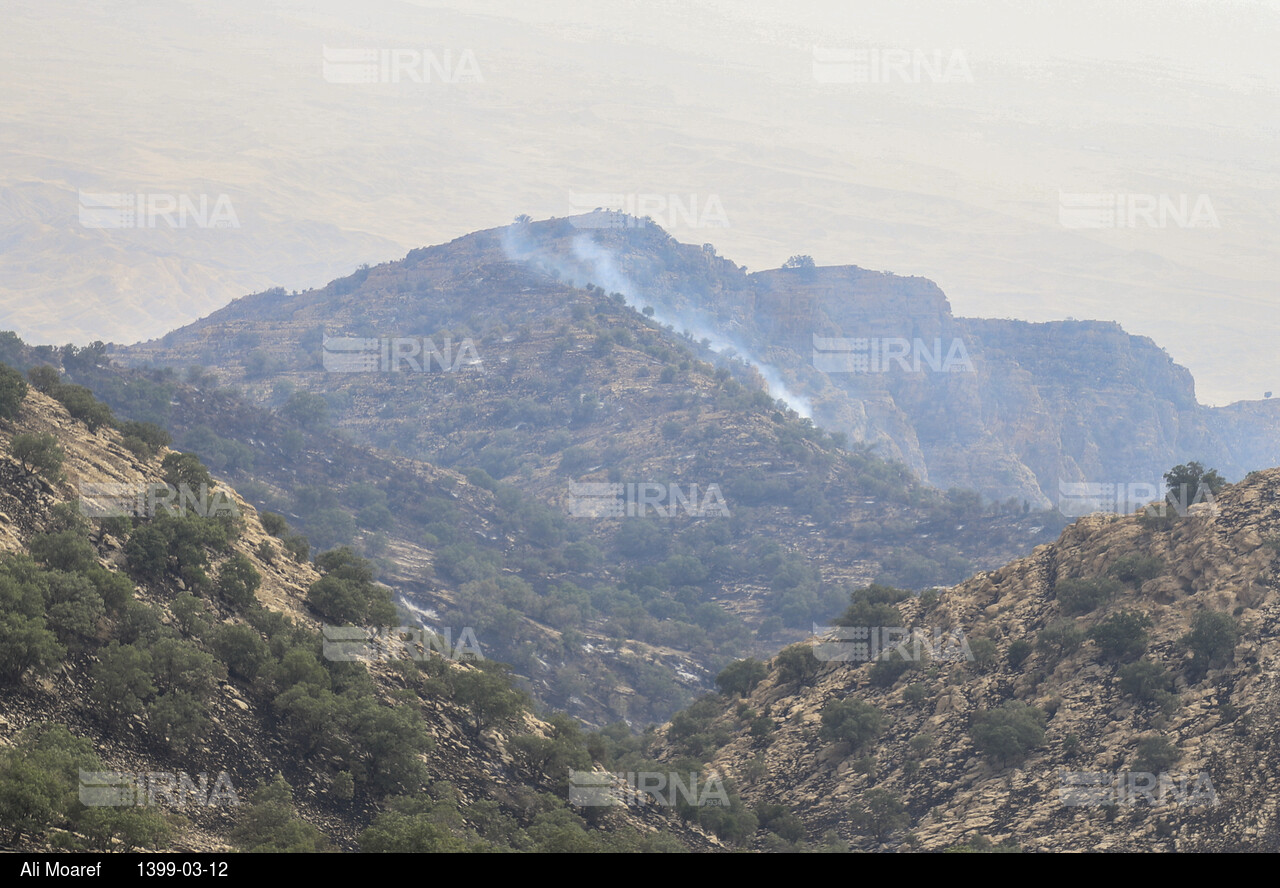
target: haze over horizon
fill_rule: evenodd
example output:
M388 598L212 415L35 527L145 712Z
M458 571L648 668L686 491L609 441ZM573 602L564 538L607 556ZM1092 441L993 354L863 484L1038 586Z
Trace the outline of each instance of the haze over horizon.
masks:
M1262 397L1280 378L1268 344L1280 331L1276 142L1279 6L1275 2L1003 3L811 3L769 12L716 1L593 4L587 20L575 3L336 3L52 2L8 3L0 73L17 85L2 113L0 325L37 342L137 341L161 335L251 291L319 286L357 266L510 222L515 215L566 216L591 208L582 199L610 195L660 208L654 218L681 241L713 243L721 254L756 271L803 252L822 265L853 265L934 279L959 316L1113 320L1154 340L1193 373L1204 404ZM85 193L229 197L236 225L225 227L90 228L82 225ZM338 51L415 52L425 48L440 66L396 82L344 83ZM1116 194L1137 217L1105 216ZM1082 217L1071 195L1092 198Z

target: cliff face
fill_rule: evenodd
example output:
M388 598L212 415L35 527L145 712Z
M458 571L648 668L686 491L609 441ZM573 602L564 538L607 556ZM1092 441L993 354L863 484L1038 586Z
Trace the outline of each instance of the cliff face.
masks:
M1156 484L1171 466L1194 459L1216 467L1233 479L1280 462L1280 406L1265 401L1210 408L1197 404L1192 376L1149 338L1127 334L1116 323L1089 321L1039 323L954 317L944 294L932 281L851 267L774 269L750 274L717 257L711 249L679 244L645 231L596 233L639 303L651 303L677 325L688 324L770 367L778 381L810 406L814 422L902 461L934 486L976 489L992 500L1016 497L1042 507L1057 504L1061 482Z

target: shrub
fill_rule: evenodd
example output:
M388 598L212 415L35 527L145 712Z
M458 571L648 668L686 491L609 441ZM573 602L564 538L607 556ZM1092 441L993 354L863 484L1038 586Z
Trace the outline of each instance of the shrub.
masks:
M815 678L821 665L810 646L803 644L796 644L786 647L775 657L774 664L777 670L779 683L806 683Z
M28 391L27 383L18 371L4 364L0 364L0 418L7 419L15 418Z
M1037 649L1045 653L1054 664L1077 650L1084 640L1086 634L1070 621L1060 621L1051 624L1039 633L1036 644Z
M1070 579L1059 582L1056 587L1056 596L1063 613L1073 615L1089 613L1113 597L1120 587L1120 583L1112 578L1095 578L1091 579Z
M998 709L981 711L974 714L969 732L976 749L990 759L1003 764L1021 761L1035 748L1043 744L1045 735L1045 714L1036 708L1028 706L1020 701L1010 700Z
M255 593L261 582L261 577L248 558L241 554L236 553L224 563L219 572L215 586L217 593L233 607L242 611L255 601Z
M61 377L57 369L49 365L37 365L27 370L27 378L35 389L43 393L48 393L61 383Z
M1011 669L1016 669L1021 666L1032 653L1035 647L1033 643L1026 639L1017 639L1010 643L1006 655L1006 660Z
M299 817L292 802L292 789L278 772L270 784L265 784L255 791L251 803L240 814L230 836L232 843L243 851L253 853L274 852L313 853L327 850L328 842L320 831Z
M1129 583L1139 587L1144 582L1162 574L1165 569L1165 562L1157 557L1132 554L1120 558L1109 568L1108 573L1123 583Z
M59 480L65 455L62 449L58 446L57 440L51 433L22 433L14 436L10 443L10 452L20 463L29 475L40 473L51 480Z
M883 842L894 833L910 824L910 816L906 807L897 796L887 790L874 788L866 791L849 809L850 822L859 833L871 836Z
M726 696L746 696L763 680L767 673L765 665L757 660L749 658L736 661L724 669L716 678L716 685Z
M1182 752L1163 735L1150 735L1139 741L1132 767L1134 771L1156 774L1166 771L1177 763L1182 757Z
M822 710L819 736L823 741L848 743L854 751L860 749L877 736L883 727L884 717L880 710L859 700L853 698L829 702Z
M1088 636L1097 643L1101 653L1105 658L1113 660L1131 660L1141 656L1146 650L1148 639L1146 631L1152 624L1150 618L1144 614L1127 611L1121 611L1110 616L1089 630Z
M1230 660L1238 639L1238 632L1234 618L1226 613L1203 610L1196 613L1192 620L1192 629L1182 640L1193 653L1197 659L1211 665L1220 664Z
M219 626L214 635L211 646L214 653L227 667L230 672L249 681L254 681L271 660L269 648L259 633L252 627L227 623Z

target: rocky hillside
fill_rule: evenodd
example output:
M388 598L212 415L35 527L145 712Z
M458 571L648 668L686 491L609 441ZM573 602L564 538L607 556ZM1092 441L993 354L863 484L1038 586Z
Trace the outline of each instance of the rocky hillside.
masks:
M172 516L163 506L89 519L125 491L200 478L200 465L146 439L151 433L137 425L115 430L100 409L68 386L25 390L17 373L0 365L0 469L0 846L8 850L167 848L175 850L669 850L718 848L719 840L655 807L588 809L568 805L568 768L603 768L613 763L565 716L538 717L499 664L440 644L412 655L351 662L321 643L321 624L370 621L394 625L398 620L386 589L371 583L367 564L345 552L318 557L314 564L299 554L299 537L286 535L223 482L213 482L215 495ZM143 773L150 803L136 807L84 806L85 772ZM155 796L157 774L209 777L200 798Z
M867 849L940 849L1272 851L1280 846L1280 814L1276 806L1280 704L1274 677L1280 664L1280 469L1254 473L1186 516L1096 516L1076 521L1058 540L996 571L984 572L940 594L891 602L898 595L879 586L855 595L839 629L782 652L765 667L742 663L721 678L727 694L702 700L663 728L660 758L693 754L740 779L744 799L758 810L777 803L797 816L794 835ZM906 626L928 640L871 663L868 649L853 650L854 627Z

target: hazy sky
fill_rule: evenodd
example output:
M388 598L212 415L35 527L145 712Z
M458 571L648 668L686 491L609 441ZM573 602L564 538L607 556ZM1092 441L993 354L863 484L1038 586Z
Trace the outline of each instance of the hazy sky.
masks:
M1103 318L1153 338L1196 375L1201 401L1221 403L1280 389L1280 288L1279 59L1280 2L715 2L375 2L3 1L0 74L8 88L0 105L0 322L37 341L148 339L253 289L318 285L363 261L377 262L527 213L537 218L575 213L584 197L613 194L645 205L680 240L704 242L751 269L775 266L792 254L933 278L960 315L1028 318ZM85 194L144 194L152 210L227 196L236 224L139 227L86 228ZM373 53L372 82L353 83L352 50Z

